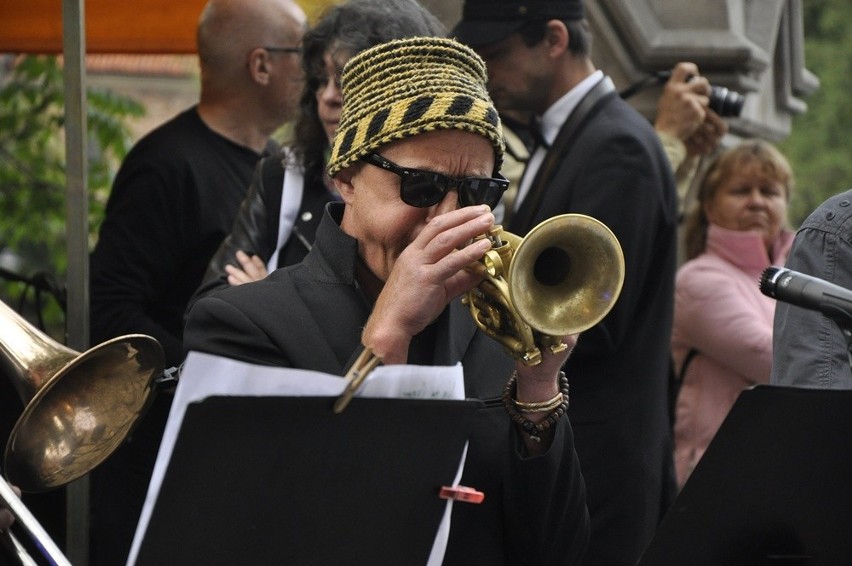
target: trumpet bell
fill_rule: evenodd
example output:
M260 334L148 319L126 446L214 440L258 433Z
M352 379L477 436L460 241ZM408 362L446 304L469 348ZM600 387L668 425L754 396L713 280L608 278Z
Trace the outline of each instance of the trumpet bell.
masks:
M56 342L30 325L9 307L0 301L0 325L4 330L0 340L1 365L23 399L25 407L8 440L4 458L4 470L9 481L27 492L46 491L69 483L86 474L106 459L121 444L152 400L154 378L163 372L164 355L159 342L147 335L127 335L103 343L80 354Z
M595 218L580 214L565 214L548 219L534 227L518 245L512 259L508 275L510 299L521 319L531 327L546 335L561 336L579 333L592 327L602 320L615 304L623 286L625 269L623 253L616 237L607 226Z

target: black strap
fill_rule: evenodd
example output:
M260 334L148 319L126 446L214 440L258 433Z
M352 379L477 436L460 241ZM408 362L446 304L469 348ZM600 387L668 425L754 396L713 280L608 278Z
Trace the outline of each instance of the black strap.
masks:
M697 349L691 348L685 357L680 370L677 375L678 382L682 383L686 373L687 368L693 360L695 356L699 353Z
M684 378L688 367L697 354L699 353L697 349L691 348L687 353L682 364L679 372L676 372L674 366L674 360L670 358L670 368L668 382L668 404L670 425L674 427L676 419L676 409L677 401Z
M265 188L264 194L269 198L276 199L274 202L267 202L267 220L266 224L267 230L267 241L271 243L277 242L278 234L278 223L277 218L278 212L281 202L281 187L283 186L284 174L283 157L279 154L262 158L261 165L261 186ZM275 248L274 244L271 248L273 252ZM269 215L275 214L275 218Z
M617 95L614 85L609 77L604 76L589 92L580 102L563 125L552 145L548 150L543 161L536 174L529 191L516 215L509 225L509 230L516 234L519 227L524 234L530 228L530 224L539 206L547 185L554 175L558 165L568 151L575 135L593 113L592 111L606 98Z

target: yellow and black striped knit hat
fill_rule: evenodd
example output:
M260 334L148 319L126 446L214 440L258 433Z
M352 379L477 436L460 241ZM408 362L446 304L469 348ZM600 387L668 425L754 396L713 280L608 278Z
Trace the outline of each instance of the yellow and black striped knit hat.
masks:
M498 114L486 90L487 75L484 62L473 50L454 40L435 37L416 37L387 42L364 51L350 59L343 71L342 82L343 108L327 168L330 177L389 142L436 130L462 130L480 134L491 142L495 151L496 168L500 167L504 150L502 131Z

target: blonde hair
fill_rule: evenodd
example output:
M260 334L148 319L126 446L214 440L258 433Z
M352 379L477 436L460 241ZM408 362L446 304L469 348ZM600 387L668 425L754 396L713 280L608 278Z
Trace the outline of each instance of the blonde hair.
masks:
M705 251L709 223L705 211L705 204L713 199L719 190L731 177L750 165L757 164L767 178L781 183L784 187L786 199L790 200L794 184L792 169L783 154L772 144L763 140L751 139L742 142L736 146L721 153L708 167L701 181L695 202L686 219L684 240L687 259L693 259Z

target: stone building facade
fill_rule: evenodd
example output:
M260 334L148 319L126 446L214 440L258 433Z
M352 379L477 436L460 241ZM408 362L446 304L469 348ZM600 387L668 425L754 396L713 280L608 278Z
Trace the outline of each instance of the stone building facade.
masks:
M586 12L594 37L592 57L598 67L611 76L620 90L658 71L670 69L679 61L693 61L712 84L726 87L745 95L746 101L740 118L730 119L731 135L743 137L759 137L778 142L789 135L793 116L806 110L805 98L820 86L818 79L806 69L804 59L804 34L802 20L802 0L586 0ZM422 0L425 4L450 27L460 19L462 0ZM655 85L630 98L630 103L652 120L660 87Z
M741 117L729 120L732 137L761 137L777 143L789 135L793 116L806 110L806 98L819 87L819 80L805 68L802 0L586 0L586 12L594 37L592 57L597 66L611 76L619 89L624 89L657 71L668 70L680 61L693 61L711 82L743 94L746 100ZM157 72L153 68L141 69L131 68L133 57L124 58L124 69L89 69L89 81L138 97L148 110L147 117L133 124L134 135L140 135L193 102L197 95L197 78L193 56L182 56L193 60L192 65L181 63L183 73ZM462 0L420 0L451 29L461 16ZM653 84L630 98L629 102L651 120L661 86ZM315 18L329 0L304 0L307 9ZM148 74L146 87L141 89L137 77ZM175 63L166 61L167 71L174 71ZM139 56L135 59L157 60L157 56Z

